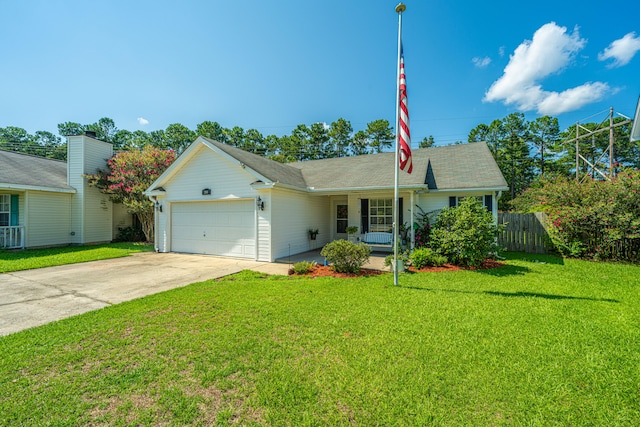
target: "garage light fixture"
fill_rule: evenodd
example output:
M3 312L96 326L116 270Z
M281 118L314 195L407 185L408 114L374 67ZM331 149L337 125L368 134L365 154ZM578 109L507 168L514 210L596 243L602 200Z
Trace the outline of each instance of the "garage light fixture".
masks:
M256 208L263 212L264 209L264 200L263 202L260 196L258 196L258 198L256 200Z
M157 209L160 213L161 212L163 211L162 206L159 201L156 200L155 205L156 211Z

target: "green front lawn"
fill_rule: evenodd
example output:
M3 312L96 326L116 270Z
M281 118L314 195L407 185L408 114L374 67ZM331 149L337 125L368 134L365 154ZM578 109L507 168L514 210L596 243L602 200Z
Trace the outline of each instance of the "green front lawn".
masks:
M14 251L0 250L0 273L40 268L106 259L124 257L136 252L144 252L153 250L153 246L140 243L113 243L93 246L71 246L37 249L31 249Z
M392 274L355 279L270 277L247 271L220 281L208 281L99 310L0 339L0 425L319 425L407 425L577 425L640 426L640 267L511 254L508 267L496 270L441 273L402 274L399 287L392 286Z

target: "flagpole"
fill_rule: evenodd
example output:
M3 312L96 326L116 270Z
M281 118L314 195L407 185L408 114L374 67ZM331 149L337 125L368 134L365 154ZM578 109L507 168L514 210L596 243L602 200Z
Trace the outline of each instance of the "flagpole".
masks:
M398 13L398 38L397 61L396 97L396 107L395 130L396 130L395 143L394 197L393 226L394 252L394 262L393 266L394 274L394 286L398 286L398 233L399 229L398 225L399 213L399 134L400 125L399 120L400 88L400 71L401 49L402 21L402 13L407 9L403 3L399 3L394 10Z

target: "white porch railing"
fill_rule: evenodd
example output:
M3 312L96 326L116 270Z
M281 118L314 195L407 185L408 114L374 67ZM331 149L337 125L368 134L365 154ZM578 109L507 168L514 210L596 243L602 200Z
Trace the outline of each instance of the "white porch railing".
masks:
M4 226L0 228L0 248L13 249L20 249L24 247L25 226Z

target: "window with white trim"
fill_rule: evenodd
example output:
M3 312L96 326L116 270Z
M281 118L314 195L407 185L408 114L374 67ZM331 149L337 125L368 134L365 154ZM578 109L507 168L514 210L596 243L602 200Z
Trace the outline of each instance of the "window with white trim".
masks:
M2 194L0 197L0 226L9 226L10 221L11 209L11 195L7 194Z
M493 209L493 200L492 195L485 195L483 196L451 196L449 199L449 206L454 207L458 206L464 199L469 198L474 198L484 205L486 209L491 213Z
M393 218L393 199L369 199L369 231L374 232L392 232Z

